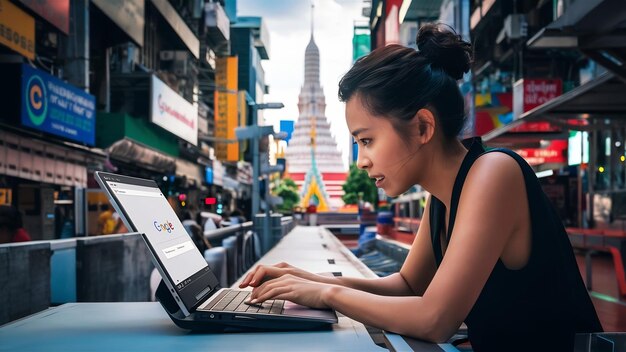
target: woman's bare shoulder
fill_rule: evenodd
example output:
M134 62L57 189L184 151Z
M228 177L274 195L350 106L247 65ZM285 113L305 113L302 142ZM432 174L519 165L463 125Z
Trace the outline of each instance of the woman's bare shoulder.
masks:
M471 188L475 183L484 186L492 186L505 185L511 187L522 187L524 184L524 179L521 167L513 157L505 153L499 152L491 152L480 155L474 163L468 173L467 180Z

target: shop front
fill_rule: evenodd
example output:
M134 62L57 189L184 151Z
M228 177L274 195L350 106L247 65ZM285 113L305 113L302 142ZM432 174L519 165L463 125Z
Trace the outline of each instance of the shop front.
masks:
M86 187L88 168L98 167L106 160L103 152L93 148L95 137L95 97L40 70L25 64L9 64L0 66L4 79L2 93L6 98L4 114L0 120L4 130L0 132L0 188L3 195L1 203L15 205L23 216L24 227L34 240L73 237L78 233L77 229L83 220L81 211L77 211L76 191Z
M626 114L626 82L610 72L605 72L574 89L521 115L519 119L507 125L486 134L483 138L487 143L508 138L510 128L523 123L544 121L568 131L568 152L567 162L576 178L576 226L581 227L623 227L626 216L626 209L620 204L624 203L622 195L626 189L625 181L626 175L626 126L624 118Z

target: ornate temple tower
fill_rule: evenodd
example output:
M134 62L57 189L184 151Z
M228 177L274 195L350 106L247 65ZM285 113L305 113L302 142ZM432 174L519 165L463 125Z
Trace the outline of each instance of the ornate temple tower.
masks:
M343 194L342 186L347 176L337 144L330 133L330 125L325 115L325 97L320 82L320 57L319 50L314 40L312 27L310 41L305 50L305 73L304 82L299 95L299 117L295 124L293 134L286 151L287 172L300 188L301 205L305 207L311 204L316 204L319 211L324 211L337 209L343 205L341 198Z

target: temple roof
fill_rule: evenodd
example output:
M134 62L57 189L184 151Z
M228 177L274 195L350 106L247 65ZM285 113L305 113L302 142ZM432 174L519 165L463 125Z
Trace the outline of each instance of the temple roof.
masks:
M305 52L305 83L312 82L319 84L320 62L320 55L319 50L314 40L313 32L311 35L310 41L307 46Z

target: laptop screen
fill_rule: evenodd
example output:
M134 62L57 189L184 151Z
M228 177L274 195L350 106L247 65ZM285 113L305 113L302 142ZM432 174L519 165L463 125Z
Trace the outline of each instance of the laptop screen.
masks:
M98 172L98 178L105 185L114 202L122 213L122 217L133 230L143 234L151 251L158 261L173 286L177 291L183 302L188 309L195 307L219 283L209 268L206 261L195 245L190 236L186 231L173 209L154 181Z

